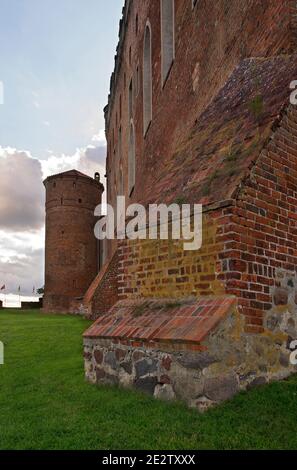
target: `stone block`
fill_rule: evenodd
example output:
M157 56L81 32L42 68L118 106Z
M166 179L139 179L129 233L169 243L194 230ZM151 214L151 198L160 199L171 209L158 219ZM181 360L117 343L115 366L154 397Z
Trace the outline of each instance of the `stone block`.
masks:
M149 374L156 373L157 371L157 361L153 359L143 359L135 364L136 376L138 377L142 377Z
M102 364L103 360L103 351L101 350L95 350L94 353L95 360L97 364Z
M249 390L255 387L265 385L267 382L266 378L262 376L258 377L256 377L252 382L248 384L247 389L248 390Z
M153 395L154 393L155 388L158 382L156 377L147 377L145 378L139 378L134 382L135 384L135 388L148 394Z
M235 375L229 375L223 376L218 377L208 378L205 380L205 384L204 393L206 397L215 402L219 402L230 399L239 391L239 386Z
M108 365L113 369L116 370L118 365L117 358L116 360L116 355L114 351L108 351L105 355L104 359L104 363Z
M174 391L171 385L167 384L162 384L164 385L158 384L155 388L154 394L155 398L167 401L174 400L176 396L175 395Z
M288 293L287 289L278 287L280 288L277 288L274 293L274 302L276 306L287 305L288 303Z
M120 364L120 366L127 374L131 375L133 371L133 365L132 361L125 361Z
M186 368L194 369L198 369L202 370L208 367L212 364L218 361L217 360L214 356L212 356L208 353L183 353L177 360L179 364Z

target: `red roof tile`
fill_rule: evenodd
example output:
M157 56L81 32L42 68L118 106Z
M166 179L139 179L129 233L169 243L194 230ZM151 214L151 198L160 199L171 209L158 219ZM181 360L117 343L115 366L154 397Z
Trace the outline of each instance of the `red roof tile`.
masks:
M177 301L164 299L156 300L150 299L126 300L120 301L112 308L108 314L100 318L84 333L84 337L89 338L107 338L125 340L135 340L161 342L167 341L182 342L186 343L191 342L201 342L236 305L236 298L229 296L220 296L218 297L202 297L198 299Z

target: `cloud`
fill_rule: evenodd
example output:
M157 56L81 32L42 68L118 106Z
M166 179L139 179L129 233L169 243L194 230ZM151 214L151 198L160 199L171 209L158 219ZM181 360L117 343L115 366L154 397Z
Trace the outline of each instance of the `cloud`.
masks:
M101 146L105 146L106 142L105 131L106 130L102 129L98 132L98 134L93 135L92 140L92 142L96 143Z
M37 288L43 286L44 258L44 229L42 229L34 234L26 232L16 234L11 232L0 231L0 285L6 284L6 293L16 293L20 285L22 293L28 295L32 294L33 286Z
M43 225L44 221L44 191L42 183L42 171L40 162L32 157L29 152L8 148L4 149L0 147L0 230L6 229L18 232L26 230L32 231L40 229Z
M49 149L47 160L37 160L27 151L0 147L0 285L6 284L7 292L16 292L19 285L22 289L22 294L31 295L33 286L37 288L43 286L44 258L44 217L45 213L44 202L45 191L42 182L47 176L72 169L76 169L90 176L99 171L104 184L106 146L104 134L101 130L96 138L92 138L92 144L76 150L73 155L66 155L56 156Z
M43 178L47 177L54 174L73 169L76 169L84 173L89 176L93 176L95 172L99 172L101 176L101 180L104 184L106 149L106 144L104 140L101 145L89 145L86 147L77 149L73 155L68 155L62 154L61 156L57 156L52 153L49 153L49 157L45 160L40 161L42 166Z

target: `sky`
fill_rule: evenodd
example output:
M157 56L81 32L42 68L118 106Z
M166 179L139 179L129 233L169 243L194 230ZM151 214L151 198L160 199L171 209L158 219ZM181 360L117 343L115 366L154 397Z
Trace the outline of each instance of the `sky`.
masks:
M0 200L0 288L5 284L7 293L16 293L20 285L22 294L31 295L34 288L43 287L44 265L44 191L42 180L52 174L74 168L92 176L96 170L105 175L105 148L103 107L107 104L110 78L114 65L114 58L118 37L118 27L124 0L0 0ZM1 92L3 88L3 102L1 105Z

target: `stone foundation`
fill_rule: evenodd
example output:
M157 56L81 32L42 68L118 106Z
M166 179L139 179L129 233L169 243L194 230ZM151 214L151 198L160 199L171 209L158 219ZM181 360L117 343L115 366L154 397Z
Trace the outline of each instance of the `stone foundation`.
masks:
M231 398L238 392L276 380L284 379L297 371L297 367L290 364L290 343L297 338L297 312L293 305L295 298L290 294L285 301L290 303L280 309L279 305L275 305L265 318L265 330L263 334L245 334L244 329L244 316L236 308L219 323L199 345L192 343L174 341L154 343L147 341L84 336L84 354L86 379L92 383L116 385L127 388L134 388L164 400L182 400L189 406L201 411ZM278 292L275 296L278 303Z

